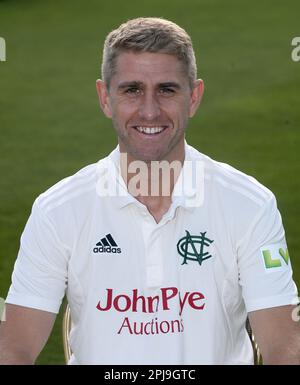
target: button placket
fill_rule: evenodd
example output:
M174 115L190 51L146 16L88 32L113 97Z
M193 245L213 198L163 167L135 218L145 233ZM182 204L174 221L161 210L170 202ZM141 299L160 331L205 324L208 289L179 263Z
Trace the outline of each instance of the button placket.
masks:
M163 278L163 258L161 245L160 228L161 226L157 225L154 220L148 213L145 213L145 218L142 224L142 230L145 248L146 277L146 283L147 287L153 288L158 287L162 284Z

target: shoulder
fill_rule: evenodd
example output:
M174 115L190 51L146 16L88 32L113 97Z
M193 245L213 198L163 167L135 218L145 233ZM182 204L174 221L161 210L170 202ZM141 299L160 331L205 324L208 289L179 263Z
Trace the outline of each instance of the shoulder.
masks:
M275 199L274 195L270 189L269 189L252 176L248 175L225 163L217 161L201 153L189 145L189 152L192 159L202 161L204 168L204 179L208 190L213 190L217 195L218 191L220 196L226 201L228 200L243 201L244 203L249 202L249 204L261 207L263 206L271 200Z
M90 193L95 190L95 186L97 181L97 174L99 161L98 163L91 164L86 166L78 171L74 174L63 179L58 182L37 197L34 205L38 205L45 213L57 207L73 201L77 201Z

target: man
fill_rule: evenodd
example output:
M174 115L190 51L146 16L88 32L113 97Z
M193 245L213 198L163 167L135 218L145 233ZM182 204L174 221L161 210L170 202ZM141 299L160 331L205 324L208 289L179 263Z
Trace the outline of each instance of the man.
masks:
M72 353L70 364L253 364L253 353L244 322L249 318L265 363L300 364L300 327L291 316L297 296L281 220L273 194L254 179L226 165L212 160L185 143L185 132L188 121L197 111L203 92L203 80L196 80L196 62L190 38L182 28L167 20L155 18L139 18L127 22L109 34L105 42L101 79L96 82L100 105L105 115L112 120L117 133L119 145L108 157L63 180L37 198L21 240L21 245L7 299L6 322L1 325L1 363L33 363L48 339L57 312L66 291L73 322L70 340ZM162 167L157 173L158 161Z

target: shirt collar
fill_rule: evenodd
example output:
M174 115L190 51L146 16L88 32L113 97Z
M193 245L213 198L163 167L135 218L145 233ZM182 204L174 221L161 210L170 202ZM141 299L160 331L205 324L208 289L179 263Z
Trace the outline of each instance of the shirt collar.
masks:
M199 207L203 204L204 194L204 161L196 150L185 142L185 158L183 166L177 181L174 187L172 195L172 204L183 207L189 210L193 210L197 207Z
M203 201L204 183L204 161L194 155L195 150L185 142L185 160L179 176L174 187L172 195L172 206L176 207L180 206L190 210L202 205ZM127 191L127 187L121 175L120 166L120 151L118 145L107 157L99 161L97 165L97 192L99 196L108 196L115 201L114 204L119 208L127 207L130 204L143 205Z

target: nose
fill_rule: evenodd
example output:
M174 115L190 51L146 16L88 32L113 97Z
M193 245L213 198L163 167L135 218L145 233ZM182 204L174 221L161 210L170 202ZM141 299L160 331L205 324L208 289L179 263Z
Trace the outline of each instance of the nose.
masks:
M160 114L160 107L158 99L157 101L157 97L154 93L146 92L142 98L139 110L139 114L140 118L151 121L151 120L155 120Z

